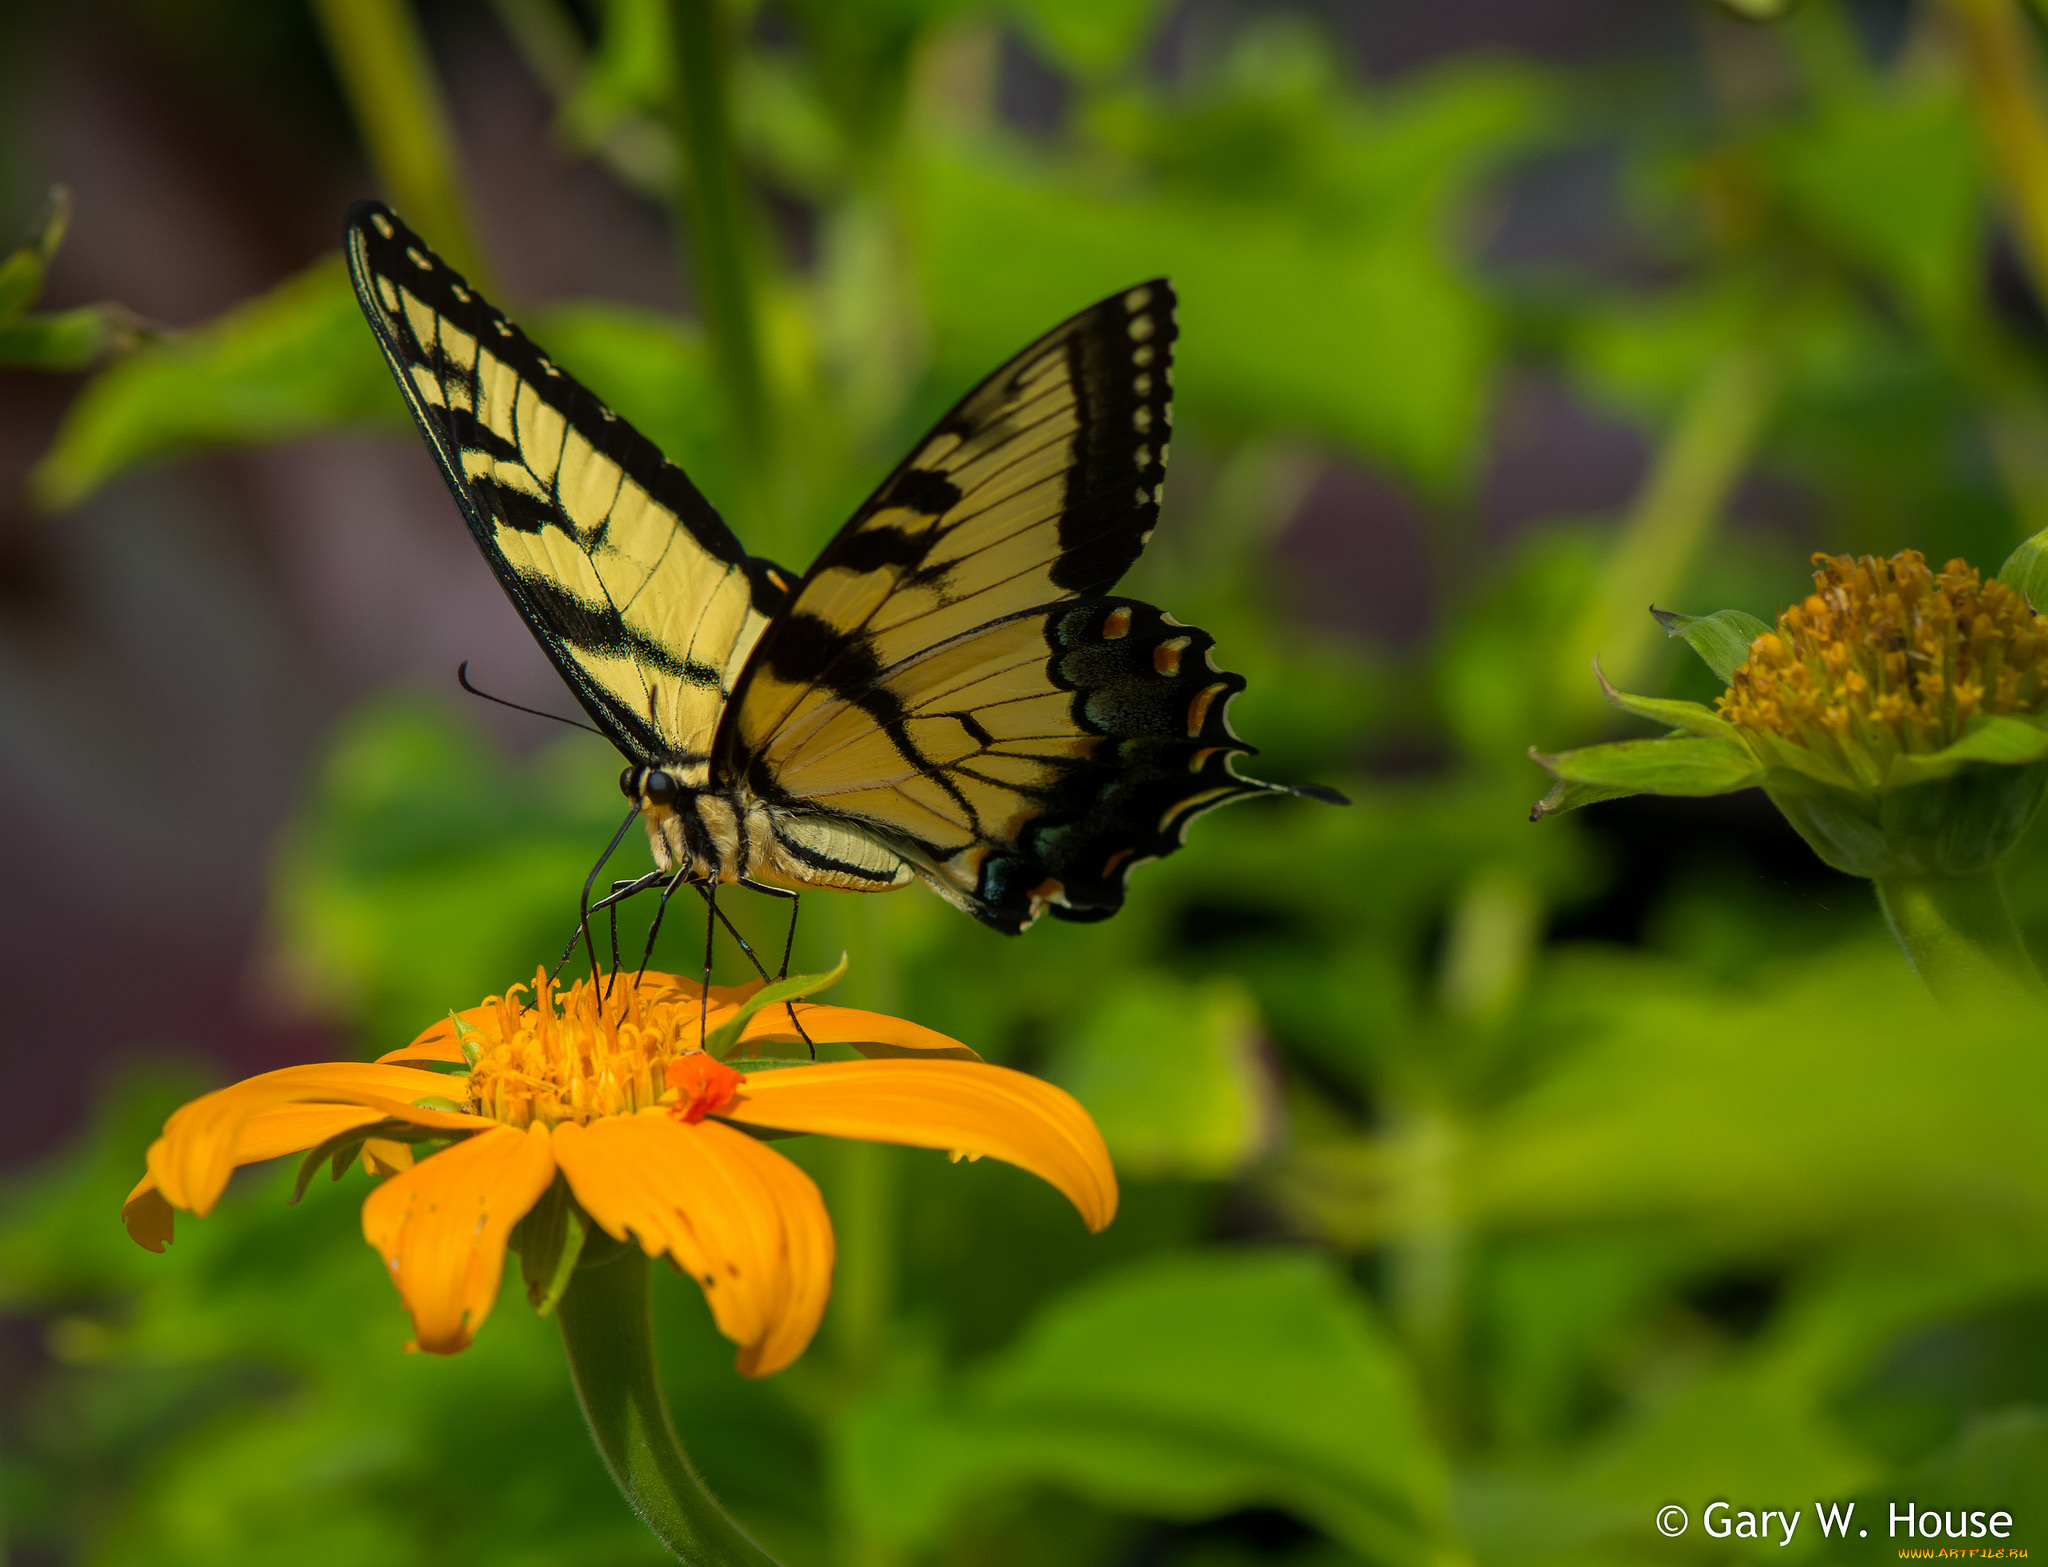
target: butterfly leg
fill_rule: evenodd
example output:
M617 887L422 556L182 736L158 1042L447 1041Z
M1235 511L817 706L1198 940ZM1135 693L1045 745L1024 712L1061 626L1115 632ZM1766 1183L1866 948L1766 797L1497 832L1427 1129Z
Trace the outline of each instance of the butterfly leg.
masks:
M584 938L591 915L613 907L622 900L663 881L667 873L657 870L630 881L615 881L607 895L593 903L588 903L570 937L561 957L550 973L550 982L558 977L563 967L572 955L578 942Z
M667 882L649 930L640 964L636 974L636 983L645 972L651 956L659 928L673 893L686 879L687 867L677 871ZM662 879L665 873L655 872L652 879ZM651 884L648 878L642 878L643 883Z
M727 930L764 982L772 982L762 962L744 936L710 896L703 884L698 884L699 893L705 896L710 911ZM740 884L775 896L788 898L792 904L792 917L781 968L775 979L786 979L793 941L795 914L799 895L792 890L760 886L743 880ZM794 1029L804 1041L815 1059L815 1043L808 1034L795 1011L793 1001L785 1001L784 1005Z

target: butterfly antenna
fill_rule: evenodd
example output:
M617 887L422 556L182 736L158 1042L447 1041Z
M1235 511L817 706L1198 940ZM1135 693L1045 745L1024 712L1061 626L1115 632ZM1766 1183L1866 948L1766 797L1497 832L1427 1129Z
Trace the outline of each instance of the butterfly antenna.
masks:
M527 714L575 727L603 738L610 739L603 732L592 725L575 719L529 707L489 693L471 684L467 676L467 660L458 665L458 682L466 692L490 702Z

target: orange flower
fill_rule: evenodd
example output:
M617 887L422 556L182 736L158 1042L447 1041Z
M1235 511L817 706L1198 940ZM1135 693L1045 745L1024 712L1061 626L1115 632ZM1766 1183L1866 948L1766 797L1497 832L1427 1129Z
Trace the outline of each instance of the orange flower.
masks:
M354 1152L383 1180L363 1205L363 1234L384 1261L412 1318L418 1349L445 1354L464 1349L493 1307L512 1231L559 1180L587 1218L618 1241L632 1240L698 1281L745 1375L764 1376L793 1362L812 1338L828 1298L835 1243L817 1188L802 1170L742 1128L827 1135L942 1149L958 1157L994 1156L1043 1177L1072 1201L1092 1231L1108 1224L1118 1203L1114 1174L1097 1128L1069 1094L1029 1076L983 1062L961 1044L903 1019L801 1001L794 1008L813 1041L852 1045L866 1060L759 1064L745 1072L696 1049L703 1031L734 1022L761 985L704 988L670 975L615 978L609 1001L584 980L560 994L540 975L525 1005L522 985L441 1022L375 1063L324 1063L273 1070L202 1097L175 1111L147 1153L147 1173L125 1200L123 1220L135 1241L157 1252L172 1238L173 1209L207 1214L236 1166L318 1148ZM746 1017L733 1055L799 1039L780 1005ZM415 1162L414 1144L453 1140Z

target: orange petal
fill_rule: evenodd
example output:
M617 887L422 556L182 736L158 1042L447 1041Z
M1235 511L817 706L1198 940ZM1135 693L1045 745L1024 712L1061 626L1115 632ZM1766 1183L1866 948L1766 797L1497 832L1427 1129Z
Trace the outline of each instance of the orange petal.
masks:
M211 1209L235 1165L310 1147L341 1127L333 1124L317 1132L317 1114L304 1119L305 1141L294 1141L289 1117L274 1123L274 1132L262 1133L264 1151L245 1151L252 1120L289 1105L361 1107L376 1112L355 1125L389 1116L422 1125L459 1131L496 1125L480 1116L415 1108L411 1101L425 1097L450 1097L463 1091L462 1080L409 1068L344 1062L289 1067L260 1075L206 1095L174 1111L149 1156L149 1171L170 1204L202 1216Z
M712 1121L685 1125L660 1109L555 1129L556 1156L576 1198L593 1220L617 1240L632 1235L649 1255L666 1254L703 1288L721 1333L741 1346L737 1367L748 1376L765 1376L791 1363L811 1340L827 1302L833 1259L833 1235L817 1188L799 1168L755 1139Z
M495 1305L510 1230L534 1206L554 1178L555 1166L547 1128L537 1123L523 1130L501 1125L418 1161L411 1169L390 1178L369 1195L362 1212L363 1235L383 1259L412 1318L418 1348L432 1353L451 1354L465 1348Z
M1118 1198L1114 1170L1099 1132L1085 1110L1065 1091L1026 1074L984 1063L921 1059L893 1059L832 1063L749 1074L737 1102L719 1113L723 1120L768 1128L934 1148L1004 1160L1042 1177L1069 1198L1091 1230L1102 1230L1114 1216Z
M337 1134L387 1118L382 1110L349 1105L289 1104L253 1112L235 1134L231 1167L309 1150ZM124 1201L123 1220L133 1240L157 1253L173 1238L172 1209L159 1190L156 1175L148 1172ZM158 1138L147 1153L152 1169L164 1162L165 1139Z
M871 1057L911 1056L923 1059L945 1058L973 1061L982 1059L972 1049L947 1036L906 1019L855 1009L800 1001L793 1004L805 1031L816 1043L847 1043ZM802 1043L802 1036L791 1026L787 1007L769 1005L753 1016L741 1034L741 1048L754 1043Z
M145 1175L124 1201L122 1217L125 1228L135 1243L160 1254L173 1238L174 1220L173 1211L157 1189L153 1177Z

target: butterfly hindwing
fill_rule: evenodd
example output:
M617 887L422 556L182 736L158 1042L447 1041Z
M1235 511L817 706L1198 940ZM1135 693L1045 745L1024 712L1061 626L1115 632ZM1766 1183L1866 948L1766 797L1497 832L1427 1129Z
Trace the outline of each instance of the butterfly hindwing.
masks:
M1244 682L1209 662L1210 637L1137 602L1102 597L1138 555L1156 521L1169 431L1173 293L1157 280L1098 303L1024 350L951 411L823 552L750 657L714 747L713 787L740 784L772 807L784 848L837 865L849 861L849 825L891 848L941 891L999 930L1018 931L1048 907L1066 919L1102 919L1120 907L1129 870L1176 847L1190 819L1218 803L1272 787L1235 777L1229 759L1248 750L1228 733L1224 708Z
M769 563L749 558L710 504L658 449L558 367L384 207L365 202L352 211L347 232L350 269L359 301L480 547L504 588L587 710L627 755L642 763L670 766L684 782L701 783L720 714L749 652L785 595L785 577Z

